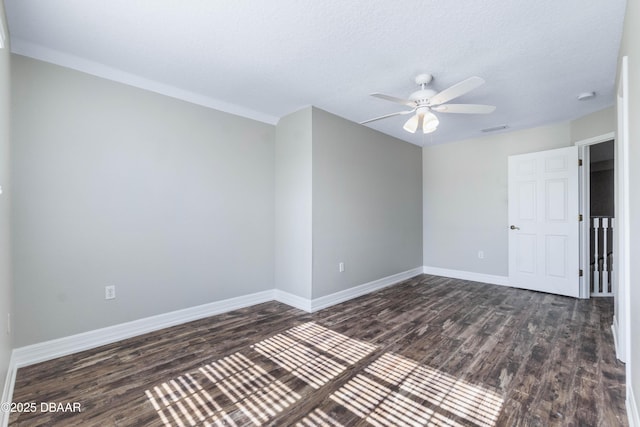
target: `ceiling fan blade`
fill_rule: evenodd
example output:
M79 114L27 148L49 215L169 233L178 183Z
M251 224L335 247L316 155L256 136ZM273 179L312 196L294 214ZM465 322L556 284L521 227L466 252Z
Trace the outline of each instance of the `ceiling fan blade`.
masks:
M399 115L404 115L412 113L416 110L414 109L415 110L410 110L392 113L364 121L360 122L360 124L364 124L375 121Z
M473 76L442 91L430 98L429 105L439 105L457 97L461 96L485 83L485 80L477 76Z
M392 96L379 93L373 93L369 95L377 98L382 99L411 107L415 107L416 103L413 101L399 98Z
M469 104L444 104L431 107L431 110L441 113L452 113L475 114L485 114L492 113L497 107L489 105Z

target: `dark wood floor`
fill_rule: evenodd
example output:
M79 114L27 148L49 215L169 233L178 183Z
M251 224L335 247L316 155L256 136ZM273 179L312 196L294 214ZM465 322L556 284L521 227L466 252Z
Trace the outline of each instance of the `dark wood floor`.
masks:
M615 359L611 331L612 301L608 299L581 300L509 288L424 275L392 287L309 315L275 301L189 323L18 370L13 402L79 403L82 411L52 412L12 413L9 425L19 426L188 426L192 425L365 426L427 425L446 426L626 426L624 399L624 365Z

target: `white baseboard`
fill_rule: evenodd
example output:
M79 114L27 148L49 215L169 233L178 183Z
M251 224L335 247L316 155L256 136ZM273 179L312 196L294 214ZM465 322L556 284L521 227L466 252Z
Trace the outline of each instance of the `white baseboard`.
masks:
M149 317L87 332L14 349L13 354L16 368L52 359L140 335L146 333L245 307L274 300L274 290L269 290L244 296L237 297Z
M7 403L12 401L13 393L14 389L17 370L17 367L15 363L15 359L13 352L10 359L7 373L0 403ZM10 412L6 411L0 410L0 427L7 427L9 422Z
M161 329L261 303L275 300L307 312L313 312L385 288L423 273L428 274L499 285L508 285L507 277L424 266L396 274L312 300L301 297L279 290L270 290L211 303L133 321L54 340L14 349L12 353L3 390L1 402L11 402L14 388L17 369L21 367L85 350ZM640 416L632 388L628 380L626 408L630 427L640 427ZM9 413L0 411L0 427L7 427L9 419ZM617 325L614 317L612 327L617 354Z
M325 296L314 299L308 299L280 290L275 290L275 299L280 302L311 313L349 300L387 287L416 276L422 273L422 266L414 269L409 270L379 279Z
M626 391L627 389L626 398L626 404L629 427L640 427L640 412L634 394L633 389L631 386L631 379L627 377L627 384Z
M422 274L422 267L418 267L410 270L392 275L328 295L311 300L311 313L328 307L387 287L416 276Z
M306 299L280 290L270 290L224 300L162 314L65 337L14 349L12 353L12 362L15 369L108 344L150 332L261 303L276 300L299 309L309 312L315 311L365 294L386 287L422 273L422 268L418 268L387 277L313 300Z
M428 274L453 278L497 285L505 286L509 286L508 280L508 276L502 276L485 274L458 270L454 270L441 268L428 266L423 266L423 274Z
M310 313L312 310L312 303L310 299L304 298L281 290L275 289L275 300L285 304L299 309Z
M618 344L618 328L617 319L614 315L613 320L611 327L614 342L614 346L617 359L622 360Z

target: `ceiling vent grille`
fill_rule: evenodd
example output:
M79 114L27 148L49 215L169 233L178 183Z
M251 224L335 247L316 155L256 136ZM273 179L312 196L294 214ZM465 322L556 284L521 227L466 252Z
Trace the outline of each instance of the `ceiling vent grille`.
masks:
M489 128L482 129L481 131L486 133L489 132L493 132L506 129L509 127L505 124L506 125L501 125Z

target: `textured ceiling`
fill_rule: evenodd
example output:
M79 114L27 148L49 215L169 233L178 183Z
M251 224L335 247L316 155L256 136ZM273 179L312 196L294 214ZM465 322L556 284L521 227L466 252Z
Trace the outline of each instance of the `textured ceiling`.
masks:
M417 145L440 143L483 135L480 129L506 124L512 130L572 119L613 105L616 64L623 23L626 0L438 0L282 0L264 1L252 0L216 1L194 0L5 0L13 52L22 54L273 124L281 117L311 104L355 122L404 109L400 106L367 95L374 91L405 98L416 89L413 79L418 72L434 74L433 89L440 90L476 74L486 80L485 85L457 99L456 103L495 104L497 111L488 115L439 114L441 124L437 131L429 135L407 133L401 127L408 116L394 117L366 125ZM576 101L577 94L594 90L598 95L590 101Z

